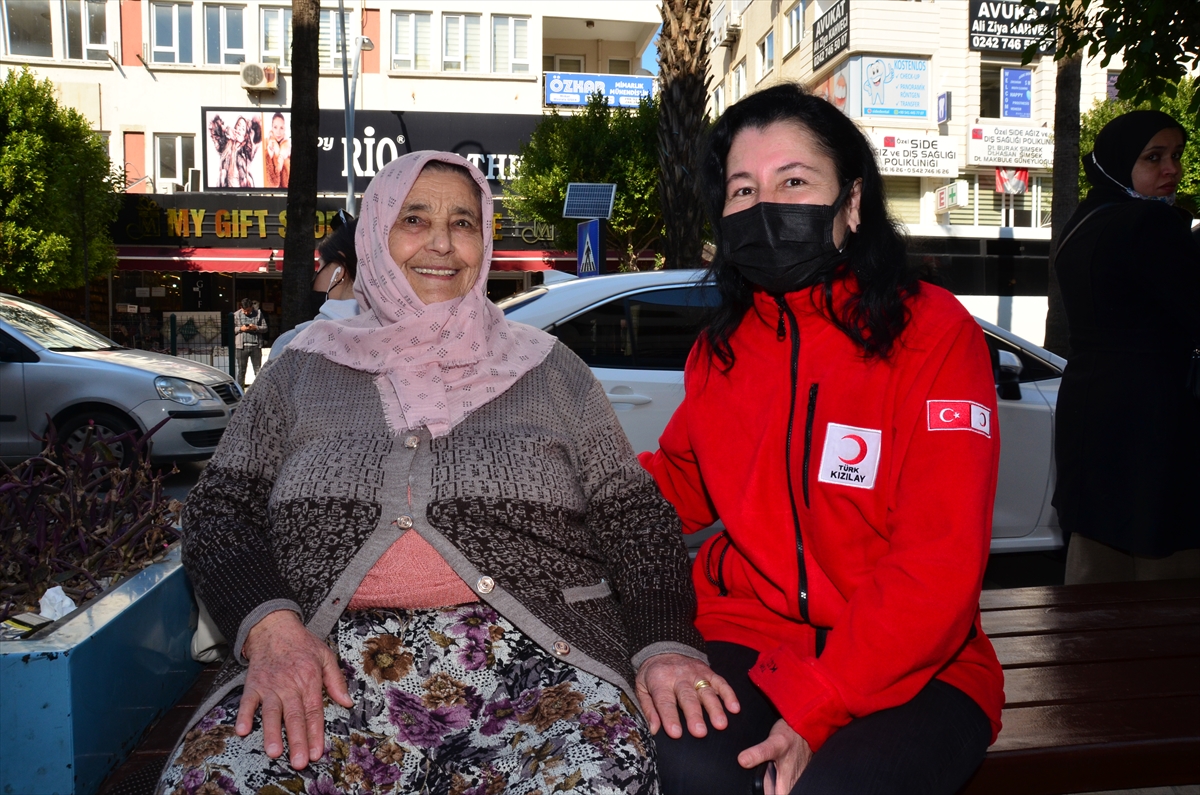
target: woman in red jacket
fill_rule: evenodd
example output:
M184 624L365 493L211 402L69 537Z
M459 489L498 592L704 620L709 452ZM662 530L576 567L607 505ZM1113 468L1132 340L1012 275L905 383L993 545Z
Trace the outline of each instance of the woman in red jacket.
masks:
M781 85L754 94L727 110L711 133L703 178L719 250L710 270L723 299L690 356L685 375L686 396L661 437L659 451L641 457L691 533L721 520L726 530L702 546L694 571L699 627L718 678L693 685L710 716L729 706L705 737L690 736L671 718L657 737L660 771L666 793L750 793L757 767L764 766L766 793L953 793L969 779L999 729L1003 680L996 656L979 623L978 600L988 553L999 449L994 386L986 343L977 324L950 293L920 282L907 270L903 237L887 214L882 183L870 144L854 124L831 105L793 85ZM697 709L691 708L688 729L704 735ZM671 704L653 705L652 730Z

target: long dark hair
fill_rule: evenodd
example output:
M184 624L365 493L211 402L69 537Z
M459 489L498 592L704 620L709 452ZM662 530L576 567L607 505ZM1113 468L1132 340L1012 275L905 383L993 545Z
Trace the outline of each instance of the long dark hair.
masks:
M708 138L702 173L703 196L716 238L716 254L707 273L721 293L722 301L709 317L703 332L711 353L726 371L734 365L735 357L729 341L753 303L753 287L733 265L723 262L720 223L725 202L726 160L736 134L747 127L761 129L777 122L792 122L806 128L835 165L840 186L861 179L860 222L857 232L848 235L844 248L847 261L826 273L812 294L820 310L868 357L887 358L909 319L903 300L919 290L918 276L907 266L905 237L897 224L889 217L885 203L883 183L870 144L858 127L834 106L796 84L783 83L753 94L730 107L718 120ZM835 306L832 284L852 271L857 279L857 290L840 308Z

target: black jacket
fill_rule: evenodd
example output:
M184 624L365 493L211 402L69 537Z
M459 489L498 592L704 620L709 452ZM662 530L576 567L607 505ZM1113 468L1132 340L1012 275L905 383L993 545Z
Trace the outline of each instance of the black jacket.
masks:
M1200 345L1200 247L1190 233L1186 214L1160 202L1115 196L1090 194L1063 231L1078 227L1056 256L1056 268L1070 328L1071 352L1058 399L1055 443L1058 477L1054 501L1063 529L1139 555L1158 556L1200 546L1200 404L1184 391L1191 351Z

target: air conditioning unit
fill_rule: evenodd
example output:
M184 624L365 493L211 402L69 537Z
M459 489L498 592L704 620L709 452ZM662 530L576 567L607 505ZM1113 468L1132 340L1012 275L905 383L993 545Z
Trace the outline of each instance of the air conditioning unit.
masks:
M264 91L273 92L277 90L278 76L278 67L274 64L244 63L240 67L241 85L244 89L251 91Z
M741 30L741 24L740 15L735 16L732 12L725 22L721 35L721 44L733 44L737 39Z

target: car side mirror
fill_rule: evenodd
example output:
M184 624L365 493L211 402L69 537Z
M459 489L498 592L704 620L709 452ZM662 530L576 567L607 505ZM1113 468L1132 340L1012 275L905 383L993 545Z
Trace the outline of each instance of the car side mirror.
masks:
M1023 364L1017 355L1010 351L1000 350L998 354L997 383L996 384L998 396L1005 400L1021 400L1020 377L1023 370Z

